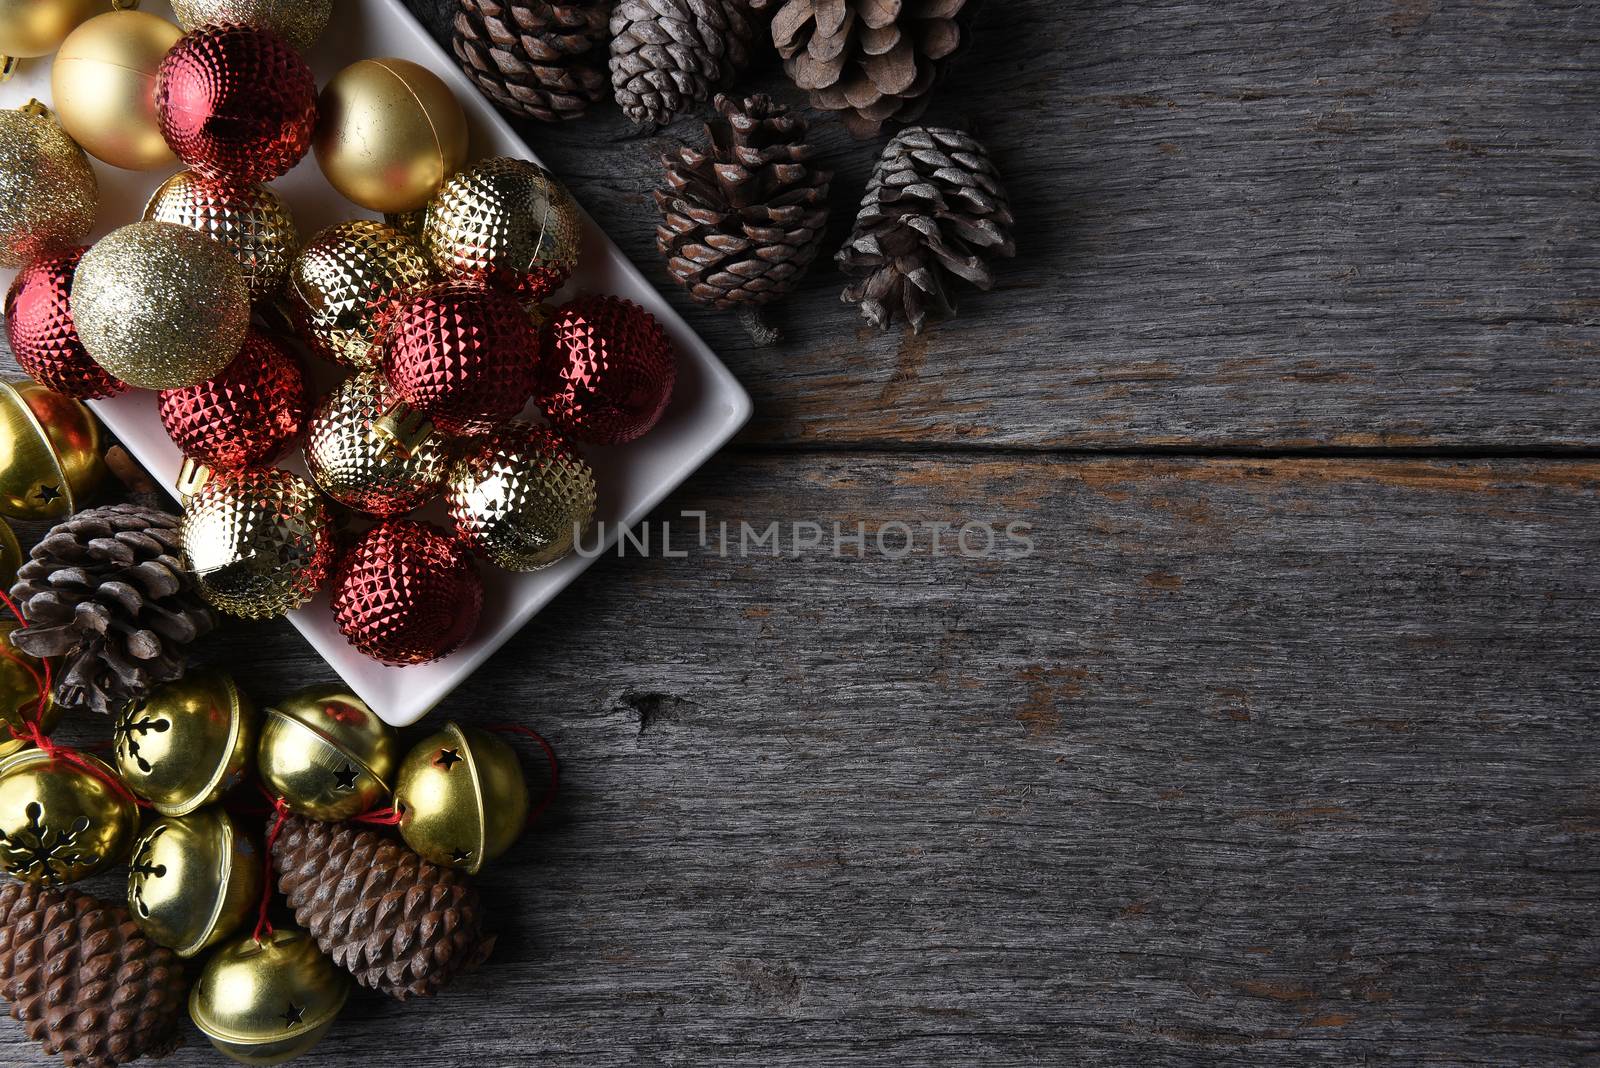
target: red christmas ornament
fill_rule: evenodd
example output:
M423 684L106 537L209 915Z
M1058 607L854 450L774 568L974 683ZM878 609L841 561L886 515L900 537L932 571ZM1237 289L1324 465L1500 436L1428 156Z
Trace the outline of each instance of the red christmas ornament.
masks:
M417 418L426 419L445 434L477 434L515 417L525 407L539 378L539 337L530 318L513 296L497 290L461 283L443 283L414 294L393 311L383 326L383 372L399 403Z
M280 456L300 433L306 421L308 394L301 365L278 341L251 330L238 356L218 376L194 386L159 393L159 415L170 437L186 456L217 469L237 469L261 464Z
M333 583L332 606L340 630L351 644L367 656L392 665L422 664L448 656L469 639L476 629L483 599L483 585L468 551L429 523L392 519L381 522L366 533L339 562Z
M316 85L309 67L296 51L271 32L224 23L199 29L184 36L168 53L159 68L156 92L159 125L167 144L186 165L208 177L261 183L288 172L305 154L310 145L316 117Z
M659 420L671 398L676 372L676 352L659 322L641 307L625 299L608 296L583 296L555 310L541 335L545 354L538 391L539 402L550 421L573 438L601 445L619 445L635 440L651 429Z
M70 311L69 297L76 266L86 248L78 247L62 254L35 259L19 272L5 297L4 310L8 340L17 364L35 381L56 392L79 399L106 397L121 393L128 387L101 368L82 347Z

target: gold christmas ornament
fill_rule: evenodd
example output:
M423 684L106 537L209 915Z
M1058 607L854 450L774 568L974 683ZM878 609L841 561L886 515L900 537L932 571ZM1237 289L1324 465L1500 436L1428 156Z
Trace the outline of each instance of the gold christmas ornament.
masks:
M144 211L144 219L178 224L218 240L238 262L253 301L261 302L280 291L299 248L299 238L292 215L284 200L267 185L210 179L189 170L172 176L156 190Z
M72 316L86 352L109 373L129 385L154 390L184 388L210 379L231 363L242 347L250 315L249 292L240 268L225 248L194 230L168 222L145 221L129 224L108 234L83 254L76 271L70 298Z
M404 59L387 58L360 60L337 73L324 87L318 101L318 120L313 145L318 163L330 184L347 199L376 212L407 212L422 208L465 161L468 148L468 128L462 107L447 85L429 69Z
M391 448L372 429L394 400L383 376L375 371L354 375L326 397L313 414L308 425L305 458L311 478L326 494L347 507L386 518L413 510L438 493L444 483L451 457L448 441L436 435L409 452Z
M527 304L536 304L562 286L577 267L582 237L582 219L575 200L553 176L533 163L505 156L481 160L451 178L429 204L421 239L435 266L448 280L485 281L519 295Z
M303 930L283 928L264 935L259 942L249 935L226 944L210 959L190 995L190 1018L221 1053L243 1064L276 1065L306 1052L323 1037L344 1007L353 981L319 950L312 938Z
M249 469L212 474L186 502L181 532L185 558L195 572L202 597L215 608L232 615L254 619L271 618L304 605L325 581L332 565L333 541L326 510L316 489L304 479L280 469Z
M289 306L300 335L317 355L363 371L377 367L380 354L374 346L381 317L406 297L432 283L433 271L425 254L413 239L386 224L372 220L355 220L330 227L315 236L295 260L290 273Z
M529 809L529 795L520 759L507 743L491 733L450 723L441 731L419 742L402 761L397 777L394 808L400 815L399 830L407 845L420 856L436 864L477 873L486 862L503 854L523 833Z
M63 42L51 70L52 103L66 131L90 154L114 166L134 170L154 170L177 162L162 135L156 119L155 81L162 58L183 34L175 24L148 13L135 10L114 10L82 22Z
M0 110L0 268L20 268L39 255L79 243L93 227L98 200L98 184L90 162L48 110L34 101L22 108Z
M149 938L185 957L192 957L238 930L254 912L261 896L264 867L259 850L224 810L214 807L156 821L134 843L127 890L130 914Z
M80 752L73 757L96 769L96 775L61 756L32 747L0 760L0 869L21 881L38 884L61 885L81 880L125 859L138 822L138 809L131 799L111 787L116 774L99 759Z
M174 17L185 32L211 24L228 23L241 24L273 32L297 50L304 51L311 47L323 33L329 21L333 0L173 0Z
M258 753L258 771L271 794L284 799L293 811L318 820L343 820L374 809L388 797L398 755L397 735L362 700L331 685L300 690L266 711Z
M214 670L193 672L179 681L161 686L145 700L122 710L114 727L114 757L119 773L130 788L163 815L181 816L213 803L242 781L255 748L257 717L253 705L226 673Z
M462 459L453 467L447 487L447 503L459 535L468 546L508 571L530 571L545 567L566 555L592 519L596 504L596 486L591 470L570 444L552 430L516 421L466 443Z
M0 620L0 643L4 643L5 655L0 657L0 761L26 748L32 743L15 735L25 730L25 719L34 720L42 733L48 735L60 721L63 708L47 695L43 709L36 712L34 707L39 699L39 689L34 672L43 677L43 662L11 646L10 636L20 625L14 620Z
M101 7L99 0L0 0L0 81L10 76L13 60L41 57L55 51L72 31Z
M0 381L0 515L19 520L54 520L77 511L98 486L105 473L98 422L84 404L29 381L10 383Z

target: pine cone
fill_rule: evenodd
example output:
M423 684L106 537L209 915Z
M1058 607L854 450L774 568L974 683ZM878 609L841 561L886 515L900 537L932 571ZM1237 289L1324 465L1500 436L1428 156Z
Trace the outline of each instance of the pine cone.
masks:
M110 714L127 702L143 698L156 686L183 676L187 645L216 626L214 613L199 600L193 576L181 564L177 517L147 506L121 504L82 511L52 528L20 569L11 594L29 625L12 632L12 644L30 655L65 657L54 695L60 704Z
M819 252L830 211L828 198L832 172L811 165L813 149L806 141L807 121L765 96L753 96L741 104L720 94L714 104L721 117L708 123L709 152L686 147L663 159L668 188L654 193L665 222L658 229L658 245L672 273L696 301L724 309L768 304L793 290Z
M757 10L773 10L772 37L793 83L810 92L813 107L845 113L845 125L859 138L876 137L886 121L912 122L925 112L932 89L952 58L969 43L971 21L978 0L752 0Z
M100 902L74 889L48 889L11 881L0 886L0 996L11 1002L10 1014L24 1025L29 1038L73 1068L109 1068L145 1057L164 1057L180 1043L179 1024L185 1011L187 984L180 960L169 950L147 940L124 907Z
M504 110L550 123L577 118L607 93L605 46L608 39L609 0L554 2L536 0L457 0L452 46L464 70L485 94Z
M611 17L611 74L615 96L624 113L637 124L667 124L694 105L708 100L715 88L729 83L749 66L754 36L747 0L619 0Z
M481 964L491 953L495 939L482 931L478 891L465 874L429 863L382 834L351 824L325 823L290 814L272 850L278 884L301 925L311 933L323 951L364 986L403 1000L416 996L433 996L458 974Z
M835 258L843 273L864 279L844 290L843 301L860 304L863 316L886 331L900 314L920 334L930 306L944 318L956 311L946 292L944 276L948 271L987 291L994 283L988 259L1014 256L1013 221L999 176L982 145L966 134L950 129L916 127L903 131L886 148L867 189L851 239Z

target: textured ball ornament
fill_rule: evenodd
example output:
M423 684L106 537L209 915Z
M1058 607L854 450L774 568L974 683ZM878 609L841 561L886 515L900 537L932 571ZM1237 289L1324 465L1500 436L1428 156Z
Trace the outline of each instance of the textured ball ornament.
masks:
M577 268L583 232L582 217L572 196L552 175L529 161L496 156L473 164L448 181L429 205L423 228L422 244L446 279L487 283L517 294L527 304L536 304L561 287Z
M590 468L562 437L548 429L518 421L466 442L464 454L451 471L446 500L458 535L470 548L508 571L530 571L545 567L566 555L592 519L596 504L596 484Z
M85 249L81 247L35 260L18 273L5 298L4 313L8 340L16 362L33 380L54 391L80 400L112 396L127 388L94 362L82 345L70 312L70 292L77 265Z
M529 794L521 764L513 748L491 733L450 722L444 729L418 743L401 763L395 790L395 810L400 813L399 832L408 846L427 861L477 874L485 863L505 853L523 833L529 809Z
M258 751L258 767L264 783L275 796L283 798L293 811L313 819L332 821L346 819L374 809L388 797L400 752L396 735L363 701L335 687L321 686L300 690L267 710Z
M383 376L369 372L353 376L325 398L310 419L304 458L313 481L330 497L348 507L380 517L399 515L421 505L441 491L450 465L452 449L447 441L432 438L408 453L391 447L372 429L393 401Z
M0 383L0 515L19 520L53 520L72 514L97 487L105 473L98 422L82 403L51 391L34 382Z
M213 803L244 780L255 749L258 715L253 705L225 672L210 670L193 672L181 680L161 686L144 701L131 705L119 714L114 729L113 753L117 770L128 787L165 816L181 816Z
M152 824L134 843L128 883L128 907L134 921L150 939L173 950L181 957L193 957L237 931L254 913L262 891L263 863L259 850L222 808L212 807L183 816L166 817Z
M447 85L429 69L404 59L363 59L343 69L328 82L320 95L314 146L317 161L330 184L348 200L375 212L409 212L423 207L467 159L468 129L463 109Z
M190 995L189 1010L192 1021L220 1052L239 1063L258 1065L279 1064L307 1052L327 1033L347 1001L353 981L324 955L305 931L281 927L257 940L248 935L224 944L207 963Z
M43 662L15 648L10 641L11 635L20 625L14 620L0 620L0 642L5 646L5 655L0 657L0 760L32 745L28 739L16 737L17 733L23 731L27 722L36 723L43 734L48 735L60 721L63 708L47 695L42 711L38 709L39 687L36 678L43 675ZM16 564L10 564L13 580ZM10 545L17 544L12 533ZM20 558L20 546L15 552Z
M305 51L313 45L326 29L332 8L332 0L174 0L173 9L175 17L184 31L192 31L212 24L233 23L273 32L298 51Z
M618 445L634 441L656 425L670 401L676 375L676 353L660 322L633 302L612 296L583 296L561 307L550 316L543 333L544 361L537 398L547 417L559 429L579 440L602 445Z
M283 199L268 186L209 178L189 170L172 176L156 190L144 211L144 219L173 223L193 229L220 242L239 264L253 301L259 303L279 293L300 245L292 214Z
M271 618L304 605L326 581L333 557L333 539L322 499L310 482L280 469L247 469L213 474L186 503L181 533L185 557L195 573L201 595L211 605L227 614L254 619Z
M187 457L216 469L236 469L268 462L283 454L302 431L310 402L301 364L278 340L251 330L234 361L216 377L194 386L159 393L159 418L173 441Z
M161 134L156 110L156 76L163 58L183 34L173 23L148 13L134 10L113 10L85 21L62 44L51 69L52 102L67 132L91 155L116 167L142 171L168 167L176 160Z
M158 75L156 101L161 131L171 149L186 165L202 174L245 182L266 181L288 172L309 150L316 112L316 85L309 67L293 48L273 34L241 25L208 26L185 35L164 58Z
M213 377L230 364L243 343L250 314L249 293L237 263L221 245L191 229L165 222L137 222L113 231L90 248L80 259L71 289L71 313L86 352L108 373L129 385L156 390L191 386Z
M44 107L33 103L21 109L0 110L0 268L20 268L36 257L64 250L80 242L94 225L98 196L96 175L83 152Z
M0 57L19 58L35 58L53 53L78 25L102 9L99 0L0 0Z
M126 859L138 821L138 811L133 802L110 785L116 774L96 757L78 752L73 758L95 768L95 774L61 757L33 747L0 761L0 869L23 882L58 886L84 879Z
M340 631L353 646L371 658L396 666L432 662L452 653L471 637L477 626L483 599L483 584L466 549L428 523L390 519L372 528L341 558L333 583L332 606Z
M386 224L371 220L356 220L335 225L316 235L297 257L291 269L289 291L291 311L302 339L320 356L362 370L377 367L380 353L375 344L383 318L407 297L433 282L432 268L417 242Z

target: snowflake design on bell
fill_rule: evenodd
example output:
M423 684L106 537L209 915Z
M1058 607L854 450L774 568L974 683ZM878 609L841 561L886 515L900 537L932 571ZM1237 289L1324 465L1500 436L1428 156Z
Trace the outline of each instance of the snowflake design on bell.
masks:
M153 765L141 752L141 740L145 734L163 733L170 729L171 723L166 718L150 714L142 704L128 707L120 716L114 727L114 745L119 765L133 764L148 775L153 769Z
M59 885L70 881L73 871L83 865L97 865L101 858L95 853L78 851L77 839L92 825L87 817L81 817L65 830L52 828L44 821L43 806L34 801L26 806L27 825L10 835L0 829L0 855L7 870L17 877L30 881Z

